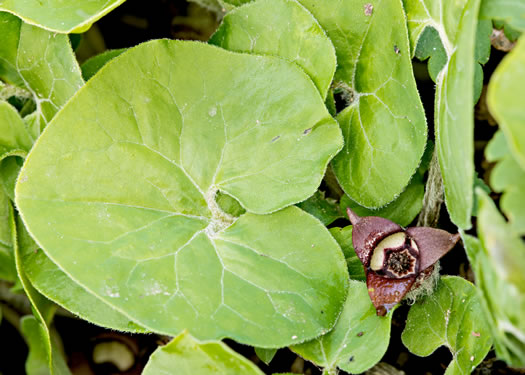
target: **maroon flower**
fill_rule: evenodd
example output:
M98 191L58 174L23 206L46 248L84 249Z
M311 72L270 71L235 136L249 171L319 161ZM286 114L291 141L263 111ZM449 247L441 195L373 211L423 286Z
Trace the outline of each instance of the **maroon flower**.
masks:
M413 227L405 229L390 220L375 216L359 217L348 207L347 212L353 226L352 235L352 240L355 251L364 266L369 295L376 309L377 315L384 315L393 307L400 302L413 285L419 275L427 275L432 268L433 264L453 248L460 238L459 234L453 235L443 230L425 227Z

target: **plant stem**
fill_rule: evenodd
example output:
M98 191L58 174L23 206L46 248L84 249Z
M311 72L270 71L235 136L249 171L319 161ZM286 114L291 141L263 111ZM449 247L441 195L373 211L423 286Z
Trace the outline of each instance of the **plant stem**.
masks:
M444 191L442 178L436 149L434 149L432 158L429 169L428 178L425 188L425 192L423 200L423 206L418 218L417 226L436 227L439 219L441 206L443 202L443 195Z

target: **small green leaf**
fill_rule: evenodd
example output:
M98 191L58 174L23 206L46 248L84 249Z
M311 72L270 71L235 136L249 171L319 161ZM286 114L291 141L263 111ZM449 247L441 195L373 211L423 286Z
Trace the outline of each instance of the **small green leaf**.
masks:
M366 285L358 281L351 281L349 286L348 297L338 322L332 331L311 341L298 345L292 346L291 349L303 357L326 369L334 369L339 368L347 372L355 374L363 372L376 364L383 356L387 349L390 338L390 330L393 311L384 317L377 316L376 311L369 298Z
M452 3L446 3L442 0L404 0L407 15L411 45L414 52L426 28L432 28L436 30L446 54L446 63L437 76L436 81L436 103L435 107L436 145L444 186L446 204L452 221L461 228L470 228L473 203L474 168L473 129L473 107L475 71L475 44L478 21L477 16L480 0L463 0ZM441 66L442 59L434 65Z
M461 233L470 263L475 275L476 283L483 296L482 302L492 330L497 357L514 367L525 367L525 297L522 270L516 275L516 269L523 266L523 260L525 252L525 245L519 237L505 222L497 210L491 199L478 188L477 193L480 204L480 211L478 217L478 232L482 241L480 242L477 238ZM514 262L517 264L509 266L508 262Z
M411 307L402 336L402 340L405 346L413 353L420 356L428 356L441 346L445 346L451 351L453 358L446 371L446 375L471 373L476 366L483 361L491 347L492 341L490 329L483 312L481 299L477 288L469 282L459 277L451 276L441 277L436 291Z
M17 279L17 275L13 250L12 235L11 231L10 218L12 207L9 198L1 188L0 190L0 279L6 280L10 282L15 282Z
M320 220L326 227L336 220L344 217L341 213L338 206L334 200L330 198L326 198L324 192L319 190L314 193L314 195L302 202L297 204L298 207L314 216Z
M44 1L36 0L0 0L0 10L12 13L23 19L28 24L35 25L53 32L64 33L80 33L85 31L96 21L124 2L126 0L92 0L88 1L78 0L72 0L65 2L61 0L48 0Z
M34 316L29 315L23 317L20 322L21 330L28 345L29 349L29 353L25 365L26 375L45 375L50 374L65 375L70 373L64 358L61 354L59 348L55 342L51 339L51 349L53 353L52 358L53 361L51 369L49 366L49 358L48 349L45 344L49 337L49 333L43 324L38 321Z
M0 78L30 91L37 106L37 110L40 115L40 127L42 130L55 114L84 83L82 79L80 69L70 45L67 35L55 34L34 26L22 22L16 17L8 13L0 12L0 34L7 42L6 48L0 48Z
M480 10L480 18L497 20L506 22L508 24L513 28L523 31L525 31L525 3L521 0L482 0Z
M126 51L128 49L116 49L106 51L98 55L92 57L85 61L81 66L82 76L85 81L87 81L91 78L106 64L111 60Z
M351 208L358 216L379 216L393 221L402 226L406 226L410 224L422 209L422 205L424 193L424 186L420 175L413 178L405 190L393 201L387 205L376 210L369 209L360 205L353 201L346 195L342 197L340 202L341 212L346 212L347 207Z
M353 247L352 240L352 226L350 225L343 228L335 227L329 229L331 234L339 244L342 250L346 260L349 275L351 279L365 281L366 278L363 266L360 260L357 256Z
M316 191L329 161L342 145L340 129L328 113L316 87L299 67L280 58L234 53L201 43L160 40L139 45L116 58L91 79L59 113L28 156L17 183L16 203L29 229L49 258L80 286L148 330L174 335L187 328L199 339L230 337L240 342L262 347L281 347L318 336L333 326L345 299L348 275L340 249L321 222L293 206L269 215L253 214L273 212L307 198ZM249 212L236 219L221 210L214 198L219 190L236 199Z
M267 366L271 362L278 350L279 349L267 349L263 348L255 347L255 352L258 358L261 359Z
M210 43L232 51L255 54L279 56L295 63L302 67L315 83L322 96L325 98L336 68L336 57L334 48L330 40L310 12L295 0L259 0L233 10L226 14L219 28L211 38Z
M497 163L491 172L490 177L490 184L494 190L503 194L499 203L501 209L509 219L510 225L515 232L521 235L525 235L525 171L518 163L509 149L503 132L500 129L494 136L487 146L485 153L487 160Z
M16 268L20 282L31 304L34 316L27 317L25 321L26 326L22 330L30 342L30 355L26 369L29 375L35 374L39 374L44 365L44 360L49 370L46 374L57 375L69 375L71 374L64 360L58 351L50 330L50 325L56 309L56 306L37 291L30 282L27 277L21 259L21 247L24 246L25 239L29 237L21 220L11 211L9 220L11 227L12 241L13 245Z
M245 213L246 211L240 204L236 199L225 193L218 191L215 197L215 200L220 209L225 213L230 215L234 217L238 217Z
M24 156L32 146L32 140L28 132L22 119L15 108L8 103L0 101L0 160L17 152Z
M158 348L151 356L143 372L143 375L192 375L196 374L203 375L263 375L262 371L254 364L231 349L220 341L213 341L201 342L194 339L186 332L183 332L166 345Z
M487 101L490 111L498 122L505 135L511 151L516 161L520 164L522 169L525 169L525 113L523 110L523 100L521 100L525 94L525 48L525 38L521 37L514 48L503 60L498 66L491 78L488 89L487 96Z
M33 141L22 119L15 108L8 103L0 101L0 186L13 201L14 197L14 185L22 164L20 160L14 160L19 157L24 158L32 146Z

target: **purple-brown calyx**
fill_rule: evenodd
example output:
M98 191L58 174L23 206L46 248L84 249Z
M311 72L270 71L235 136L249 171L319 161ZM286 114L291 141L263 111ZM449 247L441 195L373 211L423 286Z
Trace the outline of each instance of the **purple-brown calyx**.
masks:
M377 315L384 315L391 309L400 302L413 285L419 275L428 273L429 268L456 245L460 237L459 234L453 235L443 230L425 227L413 227L405 229L390 220L375 216L359 217L348 207L347 212L353 226L352 235L352 242L357 255L363 264L366 275L366 279L369 295L376 309Z

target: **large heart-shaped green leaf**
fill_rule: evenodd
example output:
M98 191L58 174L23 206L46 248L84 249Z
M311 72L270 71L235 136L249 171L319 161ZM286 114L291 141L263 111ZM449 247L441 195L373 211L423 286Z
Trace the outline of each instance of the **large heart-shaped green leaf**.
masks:
M267 216L252 214L273 212L308 197L317 189L329 159L342 147L340 129L328 113L315 85L300 68L279 58L238 54L200 43L161 40L143 44L112 60L67 104L41 136L29 156L17 183L16 202L30 231L52 261L81 286L140 325L153 331L175 334L186 328L199 338L228 337L262 347L280 347L314 337L332 328L346 295L347 274L344 259L337 243L317 220L294 206ZM237 199L248 212L237 219L221 211L214 199L218 189Z
M417 168L424 151L427 132L424 112L416 87L410 58L406 24L401 1L357 0L335 2L331 0L300 0L302 4L315 16L330 38L336 49L338 66L333 83L350 105L337 116L345 138L345 147L333 162L334 171L341 186L352 199L366 207L380 207L390 202L402 192Z
M290 348L305 358L326 369L330 374L338 368L353 374L361 373L375 365L382 357L386 351L390 338L390 330L393 311L384 317L377 316L369 297L366 285L358 281L350 281L349 295L337 324L331 332L306 343Z
M523 109L523 98L525 94L525 37L521 37L516 46L504 59L498 67L491 78L487 94L487 101L490 111L496 119L504 133L511 150L516 161L520 164L522 169L525 169L525 112Z
M79 33L85 31L96 21L124 2L126 0L71 0L67 1L59 0L0 0L0 10L6 11L15 14L29 24L36 25L40 27L54 32L65 33Z
M82 78L80 69L70 45L67 35L56 34L28 24L8 13L0 12L0 35L2 35L2 48L0 48L0 79L24 88L30 91L36 104L40 128L44 127L58 111L84 83Z
M478 22L477 17L480 0L461 0L450 4L442 0L404 0L408 21L412 53L414 53L419 40L426 28L432 28L437 31L446 55L446 63L437 76L436 83L435 119L436 129L436 145L444 186L446 203L452 221L461 228L470 228L471 224L470 220L473 203L473 189L474 181L473 110L476 30Z
M336 57L334 48L330 40L310 12L295 0L259 0L233 10L225 16L218 30L210 39L210 43L215 44L232 51L280 56L301 66L313 80L324 98L332 81L336 66Z
M513 367L525 367L525 283L522 272L525 249L525 245L519 237L505 222L492 201L482 190L478 188L477 193L479 202L478 229L481 241L471 236L462 235L470 262L475 275L476 282L483 296L483 306L489 320L494 340L494 344L497 356Z
M427 356L434 352L437 348L444 345L452 352L453 358L446 371L446 375L459 374L469 374L486 356L492 345L492 338L489 326L482 309L480 296L476 287L464 279L452 276L442 278L435 293L411 307L402 336L403 343L413 353L420 356Z
M217 341L200 342L193 339L186 331L175 338L168 344L157 349L152 355L143 372L144 375L169 375L173 374L188 375L192 375L196 374L203 375L263 375L263 373L256 365L240 355L221 342Z

